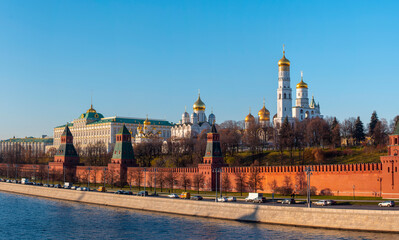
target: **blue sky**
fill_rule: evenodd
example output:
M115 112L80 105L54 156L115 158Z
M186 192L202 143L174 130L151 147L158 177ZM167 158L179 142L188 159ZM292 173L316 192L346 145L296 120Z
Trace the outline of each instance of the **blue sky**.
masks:
M114 116L164 118L175 123L179 120L186 104L190 111L200 88L202 100L207 104L207 114L213 108L218 122L244 119L250 106L255 114L262 106L262 100L266 97L266 106L274 116L276 111L277 61L282 57L282 45L286 44L286 56L291 62L291 88L300 80L300 71L304 70L304 79L309 85L310 91L320 103L322 114L326 116L335 116L340 120L359 115L366 124L375 109L381 118L391 119L399 113L396 105L397 91L399 84L397 73L399 46L399 4L395 1L117 1L0 1L0 138L52 135L52 128L74 119L89 108L92 92L95 109L107 116Z

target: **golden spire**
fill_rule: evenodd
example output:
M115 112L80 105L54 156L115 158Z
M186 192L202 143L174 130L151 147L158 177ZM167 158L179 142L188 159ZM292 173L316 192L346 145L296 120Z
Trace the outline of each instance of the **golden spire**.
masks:
M283 43L283 57L278 61L278 65L281 66L290 66L290 62L285 56L285 46Z
M249 107L249 113L245 118L245 122L255 122L255 118L254 117L251 113L251 107Z
M146 120L142 123L145 125L150 125L150 121L148 119L148 115L147 113Z

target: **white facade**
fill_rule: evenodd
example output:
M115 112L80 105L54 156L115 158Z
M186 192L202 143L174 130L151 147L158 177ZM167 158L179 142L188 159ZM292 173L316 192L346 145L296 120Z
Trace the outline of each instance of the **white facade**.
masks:
M0 153L4 154L5 153L11 151L22 150L30 151L34 154L38 154L45 153L46 151L46 147L49 146L53 145L53 139L51 138L38 138L28 137L26 138L14 138L0 141Z
M138 133L138 127L142 126L146 119L142 118L110 117L104 118L102 114L98 113L91 107L87 112L82 114L79 118L68 124L70 130L74 137L73 140L75 146L78 145L82 147L85 147L90 144L95 144L99 142L104 143L106 146L108 151L112 150L112 146L115 142L115 135L124 124L132 134L132 136L136 136ZM152 119L148 119L151 123L148 127L155 129L159 136L165 140L171 136L170 131L172 124L166 120ZM65 126L65 125L54 128L54 143L53 147L58 148L60 144L60 138Z
M173 139L190 138L195 137L205 130L208 132L211 128L211 126L216 120L216 116L212 113L210 114L208 120L205 113L205 105L200 98L199 95L197 100L193 106L193 112L190 117L189 112L185 111L182 115L182 118L179 123L171 128L171 138Z

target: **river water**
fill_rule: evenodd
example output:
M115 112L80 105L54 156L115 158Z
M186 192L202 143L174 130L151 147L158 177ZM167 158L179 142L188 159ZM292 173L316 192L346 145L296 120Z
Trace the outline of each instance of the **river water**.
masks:
M305 228L287 227L272 225L208 219L204 218L155 213L117 208L46 199L7 193L0 193L0 239L399 239L399 235L345 231L328 230Z

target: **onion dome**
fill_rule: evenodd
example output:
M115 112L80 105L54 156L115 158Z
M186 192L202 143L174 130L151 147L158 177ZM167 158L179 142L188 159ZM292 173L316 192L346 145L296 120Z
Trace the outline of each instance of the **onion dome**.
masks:
M146 119L143 123L145 126L147 125L150 125L151 123L148 119L148 115Z
M204 102L201 100L200 95L199 93L197 101L194 103L193 108L194 110L201 111L205 111L206 106Z
M86 113L96 113L96 110L94 109L92 103L90 109L88 109Z
M296 86L297 89L304 88L306 88L307 90L308 86L303 80L303 73L301 70L301 80Z
M290 62L285 56L285 51L283 46L283 56L278 62L278 66L290 66Z
M87 110L86 113L82 113L80 117L78 118L83 119L100 119L105 117L100 113L97 113L95 109L94 110L93 105L91 105L90 109Z
M270 119L270 114L269 110L266 109L265 104L264 102L263 107L258 113L258 116L260 121L269 121Z
M245 122L255 122L255 120L254 116L250 113L245 117Z

